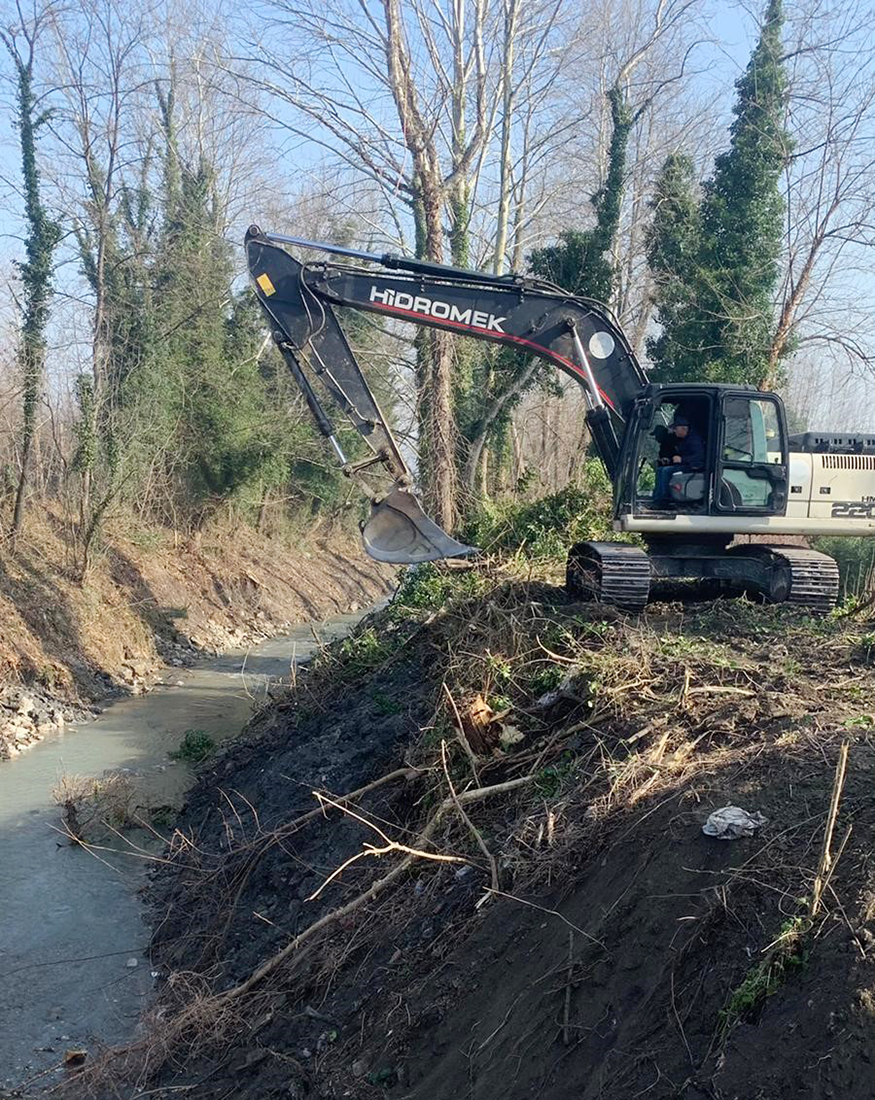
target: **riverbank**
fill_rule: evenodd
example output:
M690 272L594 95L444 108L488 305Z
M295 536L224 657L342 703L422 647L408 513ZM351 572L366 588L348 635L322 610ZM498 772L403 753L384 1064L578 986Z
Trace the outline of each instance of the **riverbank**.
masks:
M357 540L335 531L313 532L305 543L268 537L242 525L232 530L218 525L201 533L197 541L182 543L169 531L138 527L131 517L115 520L85 582L80 582L72 569L62 519L48 511L41 517L33 516L14 548L0 551L0 758L9 758L108 698L143 692L155 684L166 667L183 667L199 654L215 654L281 633L293 623L317 622L371 604L393 589L395 572L364 558Z
M427 570L405 584L397 602L318 658L198 780L179 825L187 845L155 876L152 962L161 975L160 999L137 1042L83 1069L83 1096L120 1095L125 1080L164 1100L183 1092L194 1100L277 1100L281 1097L518 1100L538 1094L555 1100L767 1096L869 1100L875 1021L875 881L872 876L875 665L873 624L839 619L813 622L791 608L760 608L741 601L653 605L640 619L572 602L556 587L501 568L451 576ZM851 750L834 833L828 886L817 877L841 745ZM727 843L702 833L712 810L737 805L754 815L750 834Z

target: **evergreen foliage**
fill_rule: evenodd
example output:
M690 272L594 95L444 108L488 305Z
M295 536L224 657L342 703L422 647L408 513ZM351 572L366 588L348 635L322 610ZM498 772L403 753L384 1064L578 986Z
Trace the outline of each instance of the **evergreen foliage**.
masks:
M694 166L690 157L675 153L667 158L656 181L651 206L653 218L648 231L647 244L648 261L654 280L655 318L662 328L659 336L648 339L648 353L661 380L697 378L696 367L687 365L692 350L682 343L692 305L691 294L698 268L701 229ZM676 364L680 373L670 373Z
M671 158L664 167L657 192L655 220L650 238L650 263L657 277L656 307L664 332L647 347L654 365L654 377L661 381L696 379L764 385L768 381L770 348L774 325L774 296L779 273L783 202L778 183L792 145L783 125L786 88L781 42L783 15L781 0L769 0L759 40L744 74L736 84L737 94L728 150L716 158L713 176L705 183L698 212L692 210L691 172L682 158Z

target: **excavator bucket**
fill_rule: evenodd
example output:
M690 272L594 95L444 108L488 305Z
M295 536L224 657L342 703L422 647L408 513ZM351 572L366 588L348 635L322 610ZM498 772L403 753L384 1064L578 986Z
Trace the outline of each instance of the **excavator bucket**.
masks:
M447 558L464 557L477 552L475 548L461 543L451 537L426 515L415 496L403 487L396 487L385 497L373 503L371 515L362 528L362 536L366 552L375 560L396 564L413 564Z

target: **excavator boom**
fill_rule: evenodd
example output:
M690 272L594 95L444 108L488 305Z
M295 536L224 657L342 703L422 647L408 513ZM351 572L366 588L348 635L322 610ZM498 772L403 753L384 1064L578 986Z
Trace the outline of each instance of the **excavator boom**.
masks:
M605 307L535 280L466 271L412 258L382 256L265 233L253 225L246 236L248 266L259 301L271 321L274 338L305 397L321 432L329 439L346 473L355 477L378 464L392 478L392 489L383 497L365 485L375 510L362 531L368 553L382 561L413 562L470 554L473 549L457 542L426 517L410 490L411 473L338 322L333 306L353 308L516 348L549 361L582 385L588 403L587 421L601 458L613 478L624 421L646 378L619 327ZM374 455L363 463L348 463L310 378L317 377L334 405L345 413ZM375 268L328 262L302 264L278 245L283 243L312 248L403 272L391 275Z

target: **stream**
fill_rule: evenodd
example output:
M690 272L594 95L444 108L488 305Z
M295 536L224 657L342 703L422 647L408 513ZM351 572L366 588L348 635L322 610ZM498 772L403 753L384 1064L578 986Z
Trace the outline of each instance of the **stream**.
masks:
M341 636L363 617L360 611L257 644L246 651L203 661L189 669L166 669L163 684L147 694L112 701L94 721L68 727L0 765L0 1088L55 1083L55 1070L69 1049L91 1050L129 1038L155 984L147 956L149 931L144 922L141 895L148 859L134 857L120 840L95 853L69 843L59 832L61 814L51 797L61 775L96 776L129 768L143 806L180 806L194 775L189 765L169 759L187 729L206 730L217 742L238 733L272 681L289 677L291 662L308 658L316 647L313 628L322 641Z

